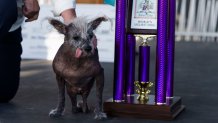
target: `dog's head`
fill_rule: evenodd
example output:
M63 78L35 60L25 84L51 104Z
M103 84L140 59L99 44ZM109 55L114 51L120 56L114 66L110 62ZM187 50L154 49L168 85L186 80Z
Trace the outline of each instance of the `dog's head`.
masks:
M102 21L106 21L109 20L105 17L99 17L89 22L84 18L79 17L75 19L74 18L73 22L67 25L58 20L54 19L49 19L49 23L54 26L54 28L58 30L60 33L65 35L65 39L64 39L66 44L70 45L71 48L72 46L72 51L76 52L75 53L75 57L77 58L89 56L94 54L95 50L97 47L97 40L95 35L93 31L100 25Z

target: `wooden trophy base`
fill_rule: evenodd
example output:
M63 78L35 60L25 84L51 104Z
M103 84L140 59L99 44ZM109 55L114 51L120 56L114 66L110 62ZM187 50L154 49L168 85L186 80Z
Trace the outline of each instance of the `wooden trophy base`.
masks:
M140 118L150 119L161 120L172 120L182 112L185 108L184 104L183 106L182 104L181 97L175 97L171 99L167 99L167 103L163 105L159 105L155 104L155 96L153 95L149 95L149 101L145 102L141 102L137 100L137 94L134 95L126 97L126 100L123 102L114 102L112 98L107 100L108 101L104 102L104 112L107 113L108 116L127 117Z

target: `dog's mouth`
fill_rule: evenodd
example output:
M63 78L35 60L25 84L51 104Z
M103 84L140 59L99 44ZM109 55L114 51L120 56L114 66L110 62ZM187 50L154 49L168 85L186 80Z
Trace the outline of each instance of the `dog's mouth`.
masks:
M95 53L95 49L93 49L89 52L87 52L80 48L77 48L75 53L75 57L78 58L82 57L83 56L90 56L94 54Z

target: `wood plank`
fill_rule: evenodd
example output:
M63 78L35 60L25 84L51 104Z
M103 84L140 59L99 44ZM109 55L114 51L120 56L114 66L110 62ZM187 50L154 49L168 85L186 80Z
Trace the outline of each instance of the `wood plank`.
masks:
M136 99L137 97L137 95L135 95L131 97L133 99L127 99L125 100L127 101L118 103L112 101L114 100L110 99L105 102L104 103L104 112L106 112L108 116L123 117L143 118L147 119L166 120L172 120L180 114L185 108L185 106L181 104L181 98L179 97L174 97L173 99L169 99L166 105L159 105L155 104L154 99L154 95L149 95L150 100L147 102L140 102Z

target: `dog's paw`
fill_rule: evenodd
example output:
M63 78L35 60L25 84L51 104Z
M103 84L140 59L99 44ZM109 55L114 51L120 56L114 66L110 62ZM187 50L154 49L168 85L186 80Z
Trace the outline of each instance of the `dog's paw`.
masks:
M59 117L63 116L63 111L59 111L56 109L54 109L50 111L49 116L50 117L56 117L54 118Z
M99 120L107 119L107 117L106 113L101 112L97 112L99 113L96 113L94 119Z

